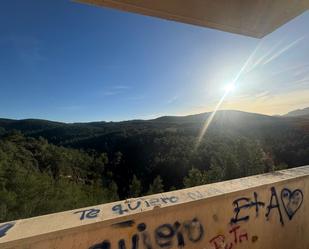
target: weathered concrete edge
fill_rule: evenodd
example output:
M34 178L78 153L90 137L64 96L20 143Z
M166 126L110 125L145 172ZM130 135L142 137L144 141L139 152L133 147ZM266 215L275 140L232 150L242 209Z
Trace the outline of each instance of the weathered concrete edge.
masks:
M236 26L215 22L207 19L203 19L191 17L188 16L170 12L171 11L166 11L143 7L133 3L127 3L119 1L111 0L106 0L99 2L96 0L72 0L75 2L82 4L87 4L91 6L102 6L100 7L115 9L120 11L129 12L133 13L171 21L179 22L196 26L199 26L222 31L251 37L260 39L271 33L290 21L303 13L308 10L309 6L309 1L306 6L303 2L304 6L300 9L296 9L287 16L281 16L282 19L281 22L274 25L265 29L253 29L250 27Z
M33 234L30 236L20 237L4 240L0 237L0 242L1 248L6 249L29 242L30 238L32 243L61 236L61 237L82 232L104 227L131 220L137 217L142 217L147 215L151 212L158 214L158 213L172 210L179 207L179 205L184 208L198 202L212 201L217 198L221 198L226 195L235 194L248 190L253 190L262 186L266 188L274 184L290 182L300 180L309 176L309 166L305 166L301 167L280 171L259 175L242 178L216 183L204 185L186 189L173 191L169 192L116 202L90 207L87 208L94 208L98 207L104 209L110 209L113 205L122 204L129 201L134 201L143 199L160 198L176 194L181 197L182 194L190 193L190 191L197 191L204 192L204 196L195 200L181 199L178 203L166 205L161 205L160 208L151 207L143 210L121 215L111 215L107 217L102 217L102 219L97 219L90 222L81 222L77 225L64 227L65 228L38 233L38 235ZM76 211L78 211L82 209L77 209L68 211L14 221L15 225L26 223L29 225L33 225L38 224L50 219L54 216L60 216L64 214L72 215ZM210 193L206 190L209 189L216 192L215 193ZM10 222L6 222L1 224L6 224ZM231 187L239 187L235 189Z
M116 2L114 1L105 1L104 4L98 4L102 7L111 9L115 9L119 11L135 13L135 14L149 16L155 18L159 18L164 20L178 22L191 25L209 28L212 29L236 34L256 38L262 38L266 35L265 32L258 32L254 30L246 29L238 27L231 26L226 24L222 24L208 20L200 20L200 19L171 13L158 10L150 9L135 5ZM93 0L73 0L76 2L82 4L86 4L97 7L98 3ZM278 25L279 27L282 25Z

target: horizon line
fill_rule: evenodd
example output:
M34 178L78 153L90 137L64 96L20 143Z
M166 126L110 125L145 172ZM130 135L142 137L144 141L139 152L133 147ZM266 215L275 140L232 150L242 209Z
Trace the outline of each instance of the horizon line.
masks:
M117 123L117 122L138 121L148 121L157 119L163 117L185 117L204 114L211 113L214 111L207 111L205 112L201 112L197 113L177 115L178 114L172 114L168 115L168 114L164 115L164 114L156 116L157 117L146 119L148 118L137 118L118 120L99 120L79 121L75 121L71 122L58 120L51 119L37 118L33 117L29 118L12 118L0 117L0 120L13 120L17 121L32 120L37 120L54 122L59 123L71 124L84 123L86 123L107 122L105 123L113 122ZM219 112L226 111L233 111L247 113L262 115L272 117L281 117L285 116L292 111L303 110L309 107L304 107L306 108L292 110L284 114L271 114L273 115L263 113L253 112L234 109L222 109L218 110Z

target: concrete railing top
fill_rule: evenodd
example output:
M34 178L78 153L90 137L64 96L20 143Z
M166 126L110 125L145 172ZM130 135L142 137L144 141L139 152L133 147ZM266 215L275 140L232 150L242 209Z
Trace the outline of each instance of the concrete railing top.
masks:
M275 240L273 236L278 236L277 231L284 235L281 240L290 236L294 230L293 240L301 238L295 233L309 233L309 165L296 168L206 185L121 201L26 219L2 223L0 225L0 249L25 248L32 249L43 248L47 249L51 248L64 249L72 248L97 249L102 248L107 249L114 248L125 249L130 247L134 249L141 248L149 249L158 248L178 248L183 247L194 248L198 246L202 249L213 248L217 249L240 248L280 248L292 248L284 246L290 243ZM298 241L300 247L295 244L293 248L309 249L309 238ZM262 247L266 240L275 247ZM265 222L269 223L267 228L263 227ZM267 230L274 234L266 235ZM252 236L248 234L250 229ZM244 243L250 243L250 247ZM283 227L288 228L282 231Z

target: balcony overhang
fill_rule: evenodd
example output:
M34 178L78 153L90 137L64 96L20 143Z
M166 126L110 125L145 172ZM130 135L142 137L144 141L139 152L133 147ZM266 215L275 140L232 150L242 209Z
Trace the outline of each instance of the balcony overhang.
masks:
M295 17L306 11L309 7L309 0L218 0L76 0L79 2L87 3L141 14L201 26L258 38L262 38Z

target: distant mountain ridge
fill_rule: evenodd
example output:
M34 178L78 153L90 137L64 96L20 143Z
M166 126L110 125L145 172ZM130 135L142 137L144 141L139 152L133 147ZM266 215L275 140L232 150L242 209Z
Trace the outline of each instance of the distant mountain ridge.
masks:
M172 125L199 124L203 124L211 114L211 112L206 112L204 113L182 116L162 116L154 119L144 120L133 120L110 122L102 121L67 123L47 120L39 119L23 119L19 120L0 118L0 127L1 127L7 130L18 130L25 132L64 128L85 129L100 130L103 128L108 128L117 126L121 127L128 126L135 126L139 127L144 125L149 126L161 124ZM287 119L283 119L279 116L270 116L262 114L252 113L235 110L219 110L216 114L213 122L219 122L240 123L244 122L248 124L254 122L282 122L280 121L286 122Z
M199 124L204 123L211 114L211 112L202 113L183 116L162 116L154 119L142 120L112 121L108 122L104 121L84 122L69 123L39 119L12 119L0 118L0 127L10 130L14 129L24 131L44 130L67 127L65 128L73 127L83 129L87 128L92 129L101 129L105 127L136 125L138 126L142 124L182 124L194 123ZM309 114L309 106L308 108L293 111L283 116L271 116L263 114L254 113L235 110L218 110L215 116L214 122L225 122L240 123L245 121L247 123L258 122L279 122L294 121L293 117L305 115ZM287 118L285 117L291 117L291 119Z
M43 119L30 118L26 119L16 119L0 118L0 127L16 127L16 129L25 126L33 126L37 128L41 127L41 128L45 127L46 128L66 125L71 126L85 126L89 125L93 127L100 127L103 125L114 124L135 123L148 122L177 123L199 122L203 122L210 116L212 112L205 112L203 113L194 114L179 116L175 116L171 115L163 116L153 119L137 119L121 121L102 121L80 122L75 122L69 123L58 121L54 121ZM269 119L284 117L294 117L298 116L309 115L309 107L306 108L295 110L281 116L277 115L272 116L264 114L247 112L243 111L235 110L221 110L217 111L216 116L230 118L241 118L245 116L258 118Z
M195 114L183 116L165 116L159 117L149 121L162 122L205 122L212 112L207 112L203 113ZM237 119L247 117L255 118L259 117L263 119L272 119L275 117L262 114L247 112L236 110L218 110L215 116L218 118L235 119Z
M103 121L83 123L64 123L52 121L36 119L13 120L9 119L0 119L0 134L6 131L18 130L28 136L38 137L42 137L55 144L67 145L71 145L77 141L86 141L89 146L96 141L104 140L108 137L114 137L118 134L132 134L148 132L184 132L196 136L211 113L203 113L185 116L163 116L155 119L147 120L134 120L115 122L107 122ZM309 119L296 116L270 116L266 115L233 110L219 110L216 114L209 128L216 133L228 132L228 133L248 136L263 137L276 134L278 135L287 132L298 130L305 132L309 132Z
M283 116L289 117L304 116L309 115L309 107L306 107L308 108L294 110L289 112Z

